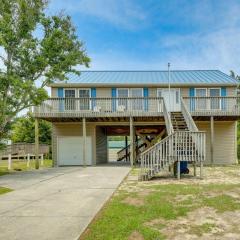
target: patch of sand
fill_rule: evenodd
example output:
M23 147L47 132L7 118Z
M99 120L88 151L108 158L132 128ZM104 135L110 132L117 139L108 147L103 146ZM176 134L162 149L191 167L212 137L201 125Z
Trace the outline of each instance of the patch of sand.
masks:
M123 200L122 201L122 202L130 205L137 206L143 206L144 204L144 200L139 198L127 197Z
M144 240L144 239L143 235L136 231L135 231L133 232L132 232L130 236L129 235L128 240Z
M207 240L226 239L232 239L236 240L240 239L240 230L238 226L239 225L240 211L217 213L214 208L205 207L198 209L191 212L185 217L181 217L175 220L171 220L167 221L163 219L155 219L145 224L157 230L158 225L164 226L159 229L161 233L165 235L167 239L175 240L186 239L197 239L202 240L209 239ZM193 231L193 227L200 227L204 224L208 224L212 226L207 232L203 232L199 235Z

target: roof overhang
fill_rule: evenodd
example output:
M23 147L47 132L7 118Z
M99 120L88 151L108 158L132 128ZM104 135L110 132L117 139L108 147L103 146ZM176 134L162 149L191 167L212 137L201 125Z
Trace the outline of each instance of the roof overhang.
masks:
M130 83L132 84L124 83L52 83L54 84L50 84L49 87L77 87L81 88L94 87L104 88L109 87L168 87L168 83L153 83L149 84L147 83L143 84L135 83L137 84ZM226 87L236 87L238 86L237 82L236 84L230 83L170 83L171 87L196 87L205 86L209 87L213 86Z

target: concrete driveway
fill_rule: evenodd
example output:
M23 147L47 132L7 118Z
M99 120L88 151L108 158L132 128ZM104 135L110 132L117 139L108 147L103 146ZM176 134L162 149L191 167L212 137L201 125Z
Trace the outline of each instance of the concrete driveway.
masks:
M130 170L130 168L123 166L119 167L113 166L101 166L97 167L89 167L85 168L75 167L56 168L31 172L19 173L0 177L0 185L14 189L16 190L0 196L0 239L11 240L15 239L28 240L32 239L36 240L67 239L65 240L77 239L103 205L109 198Z

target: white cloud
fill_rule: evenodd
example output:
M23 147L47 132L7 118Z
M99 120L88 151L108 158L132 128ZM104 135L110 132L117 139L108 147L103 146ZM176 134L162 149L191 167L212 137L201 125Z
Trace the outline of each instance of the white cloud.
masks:
M176 1L170 1L166 8L161 8L158 15L151 15L150 9L143 9L132 0L85 0L77 1L71 0L63 2L64 1L55 0L52 4L56 10L64 9L70 13L77 13L104 21L120 28L139 30L143 26L150 31L152 30L146 28L155 26L150 34L159 37L149 39L147 35L145 40L141 42L136 39L137 45L133 46L133 50L129 51L129 47L125 49L124 46L110 49L106 47L102 47L93 52L89 48L88 52L92 60L91 70L124 70L137 69L141 70L156 69L166 69L169 61L172 63L172 67L176 69L219 69L228 73L230 69L240 72L240 46L239 42L240 36L240 4L236 1L220 1L216 4L212 4L208 1L197 1L193 4L179 5L179 10L177 12ZM167 32L162 32L161 29L166 26L174 27L174 34ZM155 12L159 12L157 8L160 4L156 2L152 5ZM141 55L142 48L150 53L145 56ZM177 28L181 26L181 31Z
M71 0L65 1L53 0L49 6L50 11L58 11L63 10L69 13L79 13L88 16L92 16L100 20L104 21L121 28L132 29L138 28L142 23L143 25L146 18L146 12L138 6L139 5L134 4L132 0Z
M240 73L240 48L239 43L240 35L240 31L236 29L226 29L206 34L196 34L183 36L181 35L173 35L165 38L158 42L159 47L156 46L156 52L153 57L142 58L131 56L131 57L125 52L119 52L114 50L90 54L92 58L91 70L148 70L157 69L161 70L167 68L167 63L171 61L173 69L218 69L228 73L230 69Z

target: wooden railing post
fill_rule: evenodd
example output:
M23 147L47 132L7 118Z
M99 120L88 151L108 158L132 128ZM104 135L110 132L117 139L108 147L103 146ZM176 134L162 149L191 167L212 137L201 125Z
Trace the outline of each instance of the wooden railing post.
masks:
M12 166L12 161L11 154L8 154L8 170L11 170Z
M30 167L30 154L28 152L27 157L27 167Z
M35 168L38 169L39 169L39 122L38 118L35 118Z
M177 179L180 180L180 173L181 175L180 168L180 162L178 159L177 164Z
M195 178L196 176L196 161L194 161L193 163L194 173Z
M203 179L203 162L201 160L200 165L200 179Z

